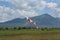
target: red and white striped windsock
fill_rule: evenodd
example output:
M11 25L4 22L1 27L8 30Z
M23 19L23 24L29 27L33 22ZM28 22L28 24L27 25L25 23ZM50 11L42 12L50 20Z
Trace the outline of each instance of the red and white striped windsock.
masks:
M36 27L38 30L38 26L36 24L36 22L35 22L29 18L27 17L26 16L27 20L28 23L33 23Z
M27 16L27 22L32 23L30 22L34 22L29 18Z
M37 24L34 22L34 21L27 17L27 22L32 23L35 25Z

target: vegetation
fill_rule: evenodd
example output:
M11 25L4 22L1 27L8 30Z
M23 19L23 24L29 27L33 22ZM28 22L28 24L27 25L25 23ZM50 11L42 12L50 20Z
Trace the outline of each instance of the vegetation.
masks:
M6 28L8 27L4 28L0 28L0 35L8 35L21 34L35 34L48 33L60 33L60 29L58 28L46 28L48 27L38 29L34 28L35 29L28 27L27 28L25 27L20 28L22 27L15 28L17 27L11 28Z
M17 27L11 28L6 28L8 27L4 28L0 28L0 40L60 40L60 29L58 28L46 28L48 27L38 29L29 27L24 27L20 28L22 27L19 27L15 28Z

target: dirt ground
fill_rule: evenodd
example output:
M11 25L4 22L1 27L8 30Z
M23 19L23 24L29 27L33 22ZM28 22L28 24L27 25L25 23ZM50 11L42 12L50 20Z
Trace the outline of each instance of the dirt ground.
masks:
M22 34L10 35L4 35L0 36L0 40L60 40L60 34L56 33L52 34L47 34L49 33L45 34L29 34L31 35L27 34Z

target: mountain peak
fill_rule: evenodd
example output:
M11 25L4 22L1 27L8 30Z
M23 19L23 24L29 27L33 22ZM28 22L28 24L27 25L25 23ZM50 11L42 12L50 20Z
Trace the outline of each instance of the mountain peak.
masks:
M46 14L41 15L44 16L50 16L52 15Z
M44 18L47 17L52 17L52 16L48 14L44 14L40 16Z

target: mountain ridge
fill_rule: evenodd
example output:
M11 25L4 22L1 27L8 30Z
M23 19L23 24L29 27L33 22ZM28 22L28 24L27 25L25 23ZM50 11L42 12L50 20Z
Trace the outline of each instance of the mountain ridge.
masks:
M35 17L30 17L32 20L36 22L39 27L57 27L58 28L59 27L60 29L60 21L57 20L60 20L60 19L55 18L48 14L42 14L44 15L40 15ZM9 26L15 27L16 25L16 27L20 26L24 26L26 23L26 26L33 26L35 25L28 23L27 25L26 22L27 22L26 18L22 19L20 18L16 18L18 19L13 19L13 20L2 23L0 23L0 26L3 27L11 27Z

